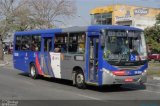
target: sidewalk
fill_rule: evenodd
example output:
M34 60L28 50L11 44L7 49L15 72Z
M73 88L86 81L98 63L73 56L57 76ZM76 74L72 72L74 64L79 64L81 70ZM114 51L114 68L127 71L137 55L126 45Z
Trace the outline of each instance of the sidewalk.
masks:
M0 67L3 66L7 65L8 63L8 61L3 60L5 61L0 60Z
M2 60L4 61L0 60L0 67L7 65L12 62L12 55L9 55L5 54L4 56L4 60Z

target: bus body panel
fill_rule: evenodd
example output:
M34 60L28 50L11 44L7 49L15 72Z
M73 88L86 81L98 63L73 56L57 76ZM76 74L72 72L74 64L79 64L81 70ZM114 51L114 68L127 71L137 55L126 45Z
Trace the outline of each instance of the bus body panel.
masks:
M72 74L73 70L75 67L79 67L83 70L85 70L84 67L84 60L82 61L77 60L76 62L75 57L76 56L78 55L65 54L50 52L48 56L49 57L45 57L45 61L41 62L43 61L40 62L40 61L43 57L44 56L40 55L39 63L37 63L42 65L38 65L37 64L36 62L36 66L40 75L46 75L50 76L51 77L65 79L72 80ZM48 68L44 68L40 66L43 66L44 63L46 67L47 66L51 66ZM46 73L46 71L48 71L47 75ZM79 54L78 56L80 56Z
M24 67L25 63L24 62L25 53L23 52L15 52L13 53L14 57L13 55L14 64L13 62L15 68L21 70L25 72L27 72L25 68Z
M83 54L73 54L63 53L61 59L62 57L61 62L61 75L63 79L67 79L72 80L72 72L74 71L78 71L73 69L77 67L78 67L83 71L85 71L85 66L84 68L85 64L85 58Z
M13 58L14 62L14 66L15 68L23 71L27 73L28 73L29 69L30 69L29 65L30 63L35 61L35 57L34 54L36 53L32 52L27 52L21 51L23 52L14 52L13 56L14 54Z

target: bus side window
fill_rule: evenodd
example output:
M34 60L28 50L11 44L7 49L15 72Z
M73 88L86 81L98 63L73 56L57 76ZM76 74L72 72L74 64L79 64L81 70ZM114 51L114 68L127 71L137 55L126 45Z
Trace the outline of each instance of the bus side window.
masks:
M55 34L54 41L54 52L58 52L65 53L67 52L67 42L68 38L66 37L69 35L65 34L57 34L56 36Z
M41 39L40 35L33 35L32 37L31 46L31 50L34 51L40 51L41 45Z
M28 51L30 50L31 42L31 36L25 35L26 36L22 36L22 38L21 42L23 42L21 46L22 46L21 49L21 50Z
M78 53L84 53L85 51L85 45L86 35L84 33L79 36L78 37Z
M69 49L68 49L70 53L73 53L84 54L85 50L85 40L86 40L85 36L86 38L85 33L79 32L81 33L71 33L69 37Z

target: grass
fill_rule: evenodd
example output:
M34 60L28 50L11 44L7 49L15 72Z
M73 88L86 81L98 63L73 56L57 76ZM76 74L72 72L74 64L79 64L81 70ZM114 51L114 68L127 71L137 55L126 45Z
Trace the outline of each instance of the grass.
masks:
M160 67L160 62L154 62L156 63L150 62L149 63L149 67Z
M157 76L160 77L160 71L152 71L148 70L147 75Z
M150 75L155 76L159 76L160 78L160 62L149 62L149 66L147 74Z

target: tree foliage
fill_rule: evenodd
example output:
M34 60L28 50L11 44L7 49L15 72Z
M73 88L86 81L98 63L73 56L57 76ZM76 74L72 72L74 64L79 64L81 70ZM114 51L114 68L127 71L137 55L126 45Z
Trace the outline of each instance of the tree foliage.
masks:
M160 25L160 12L156 17L156 24L159 25Z
M51 28L55 26L54 22L55 23L57 21L61 22L62 17L68 17L72 16L76 13L76 9L75 5L74 0L0 0L0 36L1 34L3 38L9 34L7 33L11 33L15 31L21 31L33 29L47 28ZM3 52L2 43L0 46L0 59L3 59Z
M74 15L76 11L76 8L74 2L69 0L29 0L29 4L30 8L32 11L31 10L32 18L40 25L36 27L45 28L45 27L49 28L54 26L54 22L58 21L56 20L61 21L59 20L61 16L65 16L69 17Z
M59 17L68 17L72 16L76 13L76 9L75 5L74 0L0 0L0 34L4 36L7 35L8 32L18 31L22 31L32 29L52 28L56 25L54 24L57 20L60 21L61 21L62 18Z
M156 20L157 20L155 25L151 27L146 28L144 32L146 37L146 41L153 53L154 52L159 52L160 54L160 13L158 16L157 14Z

